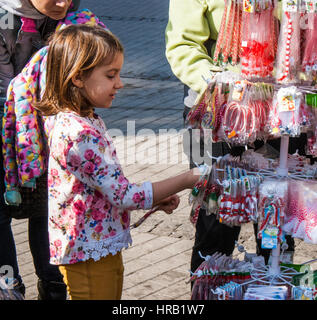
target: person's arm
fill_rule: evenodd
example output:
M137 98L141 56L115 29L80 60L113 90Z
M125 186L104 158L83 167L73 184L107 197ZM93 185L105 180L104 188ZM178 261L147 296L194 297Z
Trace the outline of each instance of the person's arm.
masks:
M208 54L205 43L211 36L211 26L206 16L206 10L207 14L211 14L205 0L170 0L169 13L169 20L166 29L165 38L166 36L166 56L169 63L174 74L179 78L181 82L185 84L200 95L207 89L207 84L203 79L203 75L206 79L210 77L210 70L218 71L222 70L213 64L212 59ZM219 14L218 21L213 25L219 25L223 15ZM219 0L215 0L215 10ZM222 13L221 9L216 9ZM212 33L217 33L214 29ZM220 7L224 7L222 3Z
M152 183L153 193L153 205L155 205L164 199L185 189L192 189L198 180L200 176L195 174L194 169L191 170L176 176L168 178L164 180Z
M92 133L83 131L81 136L74 141L71 142L71 146L68 150L65 161L67 165L67 169L71 174L75 175L77 179L88 186L101 192L106 199L113 205L117 207L131 210L138 209L147 209L151 208L153 203L152 186L150 182L144 182L141 186L130 182L124 175L120 166L116 161L114 150L109 141L100 136L94 136ZM54 157L54 150L50 152Z
M14 68L11 60L11 56L5 42L5 36L0 31L0 106L2 109L6 100L6 94L8 86L11 80L14 76ZM1 113L3 112L1 109Z
M59 147L55 148L59 143L54 143L51 148L51 155L62 165L66 163L68 171L76 176L82 182L93 188L98 190L114 205L118 207L130 209L147 209L165 202L165 206L168 207L168 198L174 195L178 192L188 188L192 188L200 176L194 175L192 170L174 177L158 182L152 183L148 181L140 185L130 182L124 175L120 166L117 162L114 154L115 150L111 142L100 136L96 136L94 132L85 130L80 135L75 141L67 142L71 147L67 149L67 153L64 161ZM175 203L176 198L174 197L169 199Z
M0 29L0 109L2 149L3 157L3 165L5 170L4 181L6 189L4 196L7 203L14 204L19 204L21 200L20 196L17 192L18 186L18 177L16 161L15 134L16 127L14 105L10 100L6 106L7 96L7 91L11 80L14 76L14 68L11 59L11 52L12 46L7 46L7 40L11 34L10 31ZM8 99L12 98L12 93ZM7 191L11 193L8 195Z

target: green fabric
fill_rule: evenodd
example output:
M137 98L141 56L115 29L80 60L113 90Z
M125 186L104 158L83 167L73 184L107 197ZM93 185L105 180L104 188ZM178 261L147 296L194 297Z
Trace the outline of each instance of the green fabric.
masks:
M201 95L207 88L207 84L202 77L210 78L210 71L221 71L221 69L213 64L212 59L208 54L205 44L208 39L213 40L213 44L211 54L213 54L224 10L224 0L170 0L169 13L169 20L167 25L165 34L166 46L166 57L174 74L178 77L181 82L185 84L198 93L197 101ZM229 64L225 69L238 72L239 67L233 67ZM281 15L281 2L279 2L278 10L276 14L279 18Z
M220 68L213 65L212 60L208 53L205 43L208 39L214 40L212 51L213 52L221 22L224 9L224 0L170 0L169 15L169 20L166 29L165 37L166 43L166 56L173 72L181 81L195 91L200 95L205 91L207 85L202 76L209 79L210 75L209 70L220 71Z

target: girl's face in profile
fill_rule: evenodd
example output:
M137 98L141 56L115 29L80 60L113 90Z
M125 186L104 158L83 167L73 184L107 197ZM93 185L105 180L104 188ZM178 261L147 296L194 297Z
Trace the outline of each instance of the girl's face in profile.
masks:
M69 8L72 1L73 0L30 0L31 4L41 13L55 20L59 20L65 17L66 14L68 9Z
M100 108L109 108L116 94L123 86L123 84L120 77L120 73L123 65L124 57L122 53L117 53L114 59L111 64L103 64L96 66L88 76L76 83L76 79L74 84L82 90L82 94L89 100L93 107Z

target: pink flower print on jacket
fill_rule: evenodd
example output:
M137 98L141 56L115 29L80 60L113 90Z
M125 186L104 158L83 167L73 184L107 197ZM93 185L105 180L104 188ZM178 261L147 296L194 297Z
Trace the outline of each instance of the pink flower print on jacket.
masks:
M93 150L89 149L85 151L84 158L89 161L92 161L94 157L95 154L94 154Z
M95 167L94 163L90 161L86 161L84 164L83 169L84 173L88 175L92 175L94 172Z
M123 226L124 229L127 229L129 226L130 221L129 216L129 212L126 210L122 213L121 218L121 222Z
M145 197L145 193L143 192L137 192L139 193L135 193L133 196L133 201L136 203L141 203L139 204L144 205Z
M76 194L80 194L84 191L84 187L85 188L83 183L79 181L80 182L75 183L72 187L72 193Z
M49 136L51 148L49 160L49 231L51 251L51 264L63 264L74 263L92 258L96 260L110 253L114 254L131 243L130 226L130 210L139 209L147 209L152 207L152 186L149 181L139 185L130 182L124 175L116 155L115 149L112 141L101 118L97 116L93 118L82 118L72 112L57 114ZM57 240L61 240L61 247L57 248L55 244Z
M78 168L81 166L82 160L80 156L76 155L72 155L70 158L70 162L71 166L77 169ZM66 165L66 162L65 163Z
M85 203L81 200L77 200L77 201L73 203L73 212L77 215L83 215L86 211L86 207Z

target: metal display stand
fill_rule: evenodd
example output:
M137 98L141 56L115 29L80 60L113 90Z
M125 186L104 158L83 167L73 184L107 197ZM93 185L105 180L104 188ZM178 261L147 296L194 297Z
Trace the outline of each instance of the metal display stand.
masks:
M281 138L280 151L280 159L279 166L277 169L277 174L282 177L287 177L288 171L288 152L289 140L289 136L282 136ZM270 270L269 268L269 272L272 276L277 275L280 273L280 243L278 242L277 248L273 249L272 250L271 257L272 255Z
M251 276L254 281L259 281L264 283L268 283L272 285L277 285L286 284L290 285L290 281L293 276L300 273L293 269L285 267L280 267L281 243L278 241L277 247L271 250L271 260L270 265L264 266L260 269L255 268L251 273ZM288 156L289 136L284 135L281 137L280 152L280 157L279 166L276 170L277 175L281 177L288 177Z

